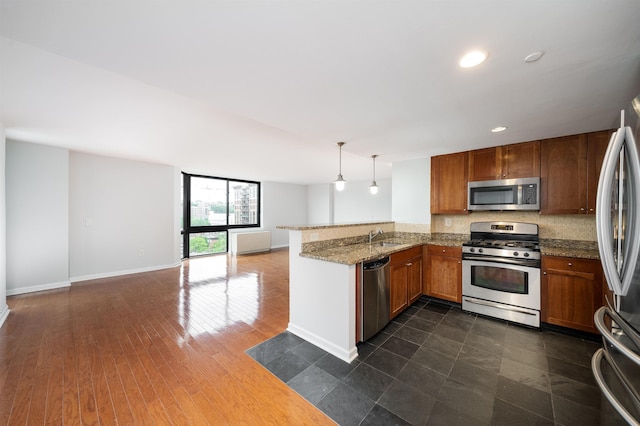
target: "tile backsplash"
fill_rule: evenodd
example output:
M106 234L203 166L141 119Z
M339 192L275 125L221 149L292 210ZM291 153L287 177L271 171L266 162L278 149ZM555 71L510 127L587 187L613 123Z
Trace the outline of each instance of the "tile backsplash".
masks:
M561 239L587 241L597 241L595 221L595 215L541 215L537 212L474 212L467 215L432 215L431 233L450 233L469 234L470 222L489 221L505 221L535 223L539 225L539 235L541 239ZM450 221L450 226L444 226Z

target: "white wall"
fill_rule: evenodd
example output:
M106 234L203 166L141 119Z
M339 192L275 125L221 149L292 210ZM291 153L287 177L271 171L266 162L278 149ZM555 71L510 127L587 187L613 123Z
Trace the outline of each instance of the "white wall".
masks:
M431 222L430 211L430 158L419 159L393 163L392 174L392 189L393 193L392 212L392 220L398 223L423 224L428 224Z
M0 122L0 327L1 327L9 314L9 310L6 301L6 212L5 210L6 206L5 199L6 195L5 188L5 160L6 156L5 151L5 132L4 127Z
M377 221L386 221L391 220L391 180L377 180L379 188L377 195L372 195L369 190L370 181L352 182L348 182L343 192L334 190L334 223L338 224L343 223L368 222Z
M69 204L69 177L68 173L69 153L67 149L23 142L6 141L6 193L7 209L6 213L7 271L7 294L9 295L69 286L69 230L68 226Z
M305 218L304 223L309 224L328 224L333 223L333 197L334 185L329 183L324 184L308 185L307 188L307 194L308 216Z
M289 245L289 236L287 230L277 230L276 226L286 225L307 224L307 187L303 185L277 183L273 182L262 182L261 186L262 198L262 229L271 231L271 248L285 247Z
M173 167L81 153L70 152L70 276L72 282L89 279L157 269L178 265L180 260L176 255L177 236L179 231L175 217L175 171Z

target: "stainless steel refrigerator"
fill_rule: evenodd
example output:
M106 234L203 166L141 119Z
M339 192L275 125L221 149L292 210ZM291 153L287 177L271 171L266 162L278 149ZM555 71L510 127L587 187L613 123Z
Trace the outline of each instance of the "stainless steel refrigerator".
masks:
M600 256L608 286L615 295L608 305L599 309L595 316L596 326L603 336L603 345L593 356L591 365L595 379L603 394L620 416L630 424L640 425L640 204L640 162L638 153L640 140L640 95L634 99L629 107L621 112L621 126L613 133L607 149L600 174L596 212L596 227Z

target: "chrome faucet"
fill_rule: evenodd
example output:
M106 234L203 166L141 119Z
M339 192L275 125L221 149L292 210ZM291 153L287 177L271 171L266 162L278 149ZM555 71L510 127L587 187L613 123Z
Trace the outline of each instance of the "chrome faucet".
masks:
M376 230L371 230L369 233L369 244L372 244L372 241L374 237L378 235L383 233L384 232L380 229Z

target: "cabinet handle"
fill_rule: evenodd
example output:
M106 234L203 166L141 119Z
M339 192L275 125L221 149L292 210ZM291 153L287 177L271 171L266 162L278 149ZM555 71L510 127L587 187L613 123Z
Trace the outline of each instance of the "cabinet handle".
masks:
M408 267L412 266L412 265L411 261L410 263L407 263L406 266Z
M503 174L503 177L507 177L507 175L505 174Z
M547 275L547 274L546 270L544 273L543 271L543 275Z
M591 208L591 209L588 210L591 212L593 212L595 210Z
M580 208L580 210L584 212L585 210L585 208Z
M446 251L446 249L443 249L442 252L445 253Z
M572 263L570 261L568 264L569 267L572 267Z

